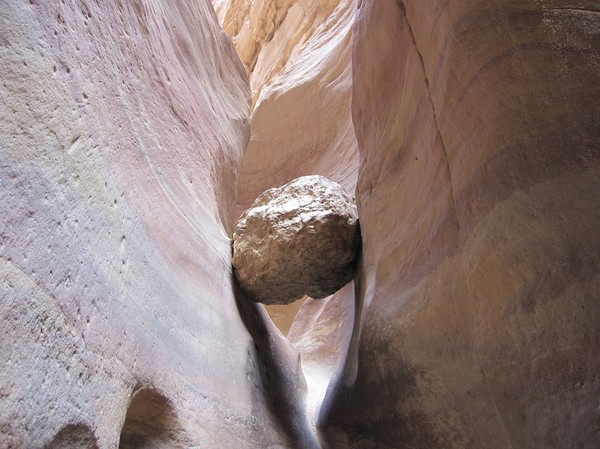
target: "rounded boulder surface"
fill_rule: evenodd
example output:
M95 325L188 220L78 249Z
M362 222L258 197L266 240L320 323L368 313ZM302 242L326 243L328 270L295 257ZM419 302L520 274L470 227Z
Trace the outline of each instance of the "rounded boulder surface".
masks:
M318 299L331 295L348 283L354 277L360 244L360 232L355 201L340 185L320 176L300 177L279 188L269 189L259 196L248 210L243 213L237 223L233 237L233 266L236 277L241 287L253 300L266 304L289 304L306 295Z

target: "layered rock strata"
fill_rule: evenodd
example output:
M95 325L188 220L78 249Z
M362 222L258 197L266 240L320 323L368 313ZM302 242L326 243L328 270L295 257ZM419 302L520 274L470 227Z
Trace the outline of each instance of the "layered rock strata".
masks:
M308 387L308 418L304 413L304 383L297 350L277 334L261 306L253 303L231 283L229 234L233 225L236 179L248 130L249 91L242 66L217 26L208 1L120 2L3 2L0 11L0 59L5 70L1 86L0 216L1 338L0 447L115 447L137 434L144 444L168 447L319 447L307 420L318 426L327 448L593 448L599 435L600 285L600 188L598 50L600 44L597 1L519 1L361 0L354 20L353 3L340 1L302 41L271 74L255 99L254 132L242 173L242 208L263 190L309 172L323 173L349 187L356 172L356 141L347 105L352 92L352 116L361 152L358 200L363 238L363 260L356 280L332 297L306 303L289 334L302 356ZM275 24L252 51L250 76L281 50L290 28L310 3L295 1L305 7L293 14L269 13ZM286 2L230 2L247 5L281 5ZM260 171L264 160L274 160L272 167Z
M233 265L235 275L243 290L256 301L266 304L289 304L306 295L315 299L321 299L334 293L352 280L356 268L360 246L360 230L354 200L340 185L320 176L305 176L294 180L282 187L270 189L259 196L250 209L243 213L236 225L233 237Z
M600 420L597 400L600 395L600 257L600 145L600 94L598 56L600 38L597 2L471 1L467 2L362 0L354 29L353 78L353 116L362 158L357 198L363 238L363 256L353 337L344 375L326 399L327 409L321 409L320 423L331 448L593 448L596 444ZM334 307L311 322L311 330L337 312Z

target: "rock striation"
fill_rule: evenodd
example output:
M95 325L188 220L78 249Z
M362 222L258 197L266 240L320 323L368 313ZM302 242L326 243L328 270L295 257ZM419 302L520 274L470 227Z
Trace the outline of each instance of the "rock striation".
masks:
M231 36L249 75L252 91L251 137L245 152L239 179L237 217L249 207L256 197L269 188L280 186L300 176L318 173L340 184L349 192L354 192L357 178L358 150L351 114L352 73L351 68L352 27L357 1L353 0L272 0L259 2L246 0L212 0L219 19L227 33ZM269 313L284 331L288 329L295 313L296 302L293 307L281 306L267 306Z
M319 419L330 448L480 448L484 449L595 448L600 430L600 301L600 122L600 65L600 18L597 2L476 0L465 2L429 0L363 0L357 12L353 38L353 117L362 159L357 192L364 254L358 282L354 331L342 380L328 392ZM312 320L302 318L315 330L337 311L325 305Z
M4 1L0 10L0 130L0 448L117 447L331 449L409 448L554 449L596 448L600 430L600 232L600 121L599 13L597 0L468 0L326 0L213 0L246 65L236 55L208 0ZM356 193L362 236L361 262L353 282L326 299L306 300L285 341L266 317L265 307L250 300L233 279L230 236L238 208L246 208L260 192L308 173L322 173Z
M354 274L360 249L360 232L354 199L340 185L320 176L305 176L297 179L279 188L274 188L264 192L240 218L233 233L233 266L236 277L244 291L256 301L266 304L288 304L306 295L315 299L321 299L334 293L350 281Z

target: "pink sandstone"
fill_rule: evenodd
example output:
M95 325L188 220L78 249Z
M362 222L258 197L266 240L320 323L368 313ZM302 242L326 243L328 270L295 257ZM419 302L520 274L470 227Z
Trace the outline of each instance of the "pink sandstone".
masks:
M473 1L468 2L363 0L357 12L353 40L353 117L362 159L357 196L364 245L353 334L344 375L321 408L319 420L330 448L594 448L600 428L600 378L600 303L596 300L600 292L600 187L599 66L600 30L597 2ZM329 315L323 310L311 329Z
M275 448L566 449L595 448L600 430L600 302L600 153L599 15L597 1L377 0L311 2L214 0L247 66L238 60L208 1L4 2L0 12L0 59L5 70L0 88L0 213L0 314L0 447L116 447L141 429L146 442L164 447ZM230 234L236 214L265 189L313 172L323 174L351 189L356 185L364 255L354 283L321 302L306 300L285 341L259 305L253 305L231 282ZM265 22L264 29L243 28Z
M237 177L249 131L249 86L244 70L228 37L222 32L208 0L132 2L110 1L3 2L0 8L0 56L4 73L0 90L0 196L0 286L0 446L4 448L85 447L113 448L122 445L156 444L160 447L252 448L314 446L301 409L303 383L295 349L282 339L260 310L247 310L244 323L239 314L231 281L230 235L234 218ZM269 394L280 390L276 403Z

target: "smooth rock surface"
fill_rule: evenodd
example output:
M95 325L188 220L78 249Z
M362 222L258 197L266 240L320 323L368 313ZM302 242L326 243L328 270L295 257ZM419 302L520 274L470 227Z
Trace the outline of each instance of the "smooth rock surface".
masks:
M351 60L352 26L357 0L270 0L262 1L238 0L213 0L215 7L226 32L231 35L249 74L253 98L253 109L251 117L252 134L243 159L238 191L238 216L249 207L256 197L269 188L280 186L300 176L320 174L340 184L348 191L353 193L356 185L358 161L358 152L351 114L351 97L352 81Z
M600 257L600 64L600 17L597 1L520 1L362 0L354 29L353 78L353 116L362 158L357 196L363 240L363 257L359 280L353 336L342 381L329 391L318 417L330 448L386 448L569 449L597 447L600 430ZM308 335L316 326L304 316ZM318 310L319 321L327 318L327 310Z
M247 46L246 68L255 87L252 138L242 167L239 207L247 207L258 193L306 173L323 173L351 190L359 174L357 199L363 238L362 261L354 282L327 299L305 302L289 334L293 346L276 332L262 305L249 301L232 280L230 242L242 154L248 135L250 95L242 64L218 26L208 1L5 1L0 5L0 60L4 69L0 93L0 442L1 448L116 447L137 433L146 443L165 447L240 448L596 449L600 427L600 232L600 64L600 17L597 0L467 0L365 0L353 2L214 0L254 11L239 17L236 46Z
M302 362L302 368L307 384L307 392L306 401L310 423L317 428L320 424L319 419L322 409L328 410L328 400L334 397L331 390L335 390L338 386L343 375L347 354L352 336L353 324L355 313L355 302L356 282L351 282L332 296L319 300L308 298L296 315L288 334L288 338L299 351Z
M239 218L233 237L233 264L235 276L246 293L256 301L268 304L285 304L293 302L305 295L318 299L331 295L350 281L355 271L360 243L360 232L354 200L341 186L320 176L307 176L296 179L279 188L270 189L258 197L251 207Z
M316 447L302 407L304 387L297 351L278 334L260 307L252 304L241 318L232 284L230 235L234 222L235 194L242 153L249 134L249 87L243 67L207 0L121 1L0 1L0 62L3 69L0 101L0 448L86 447L115 448L141 445L174 448L279 448Z

